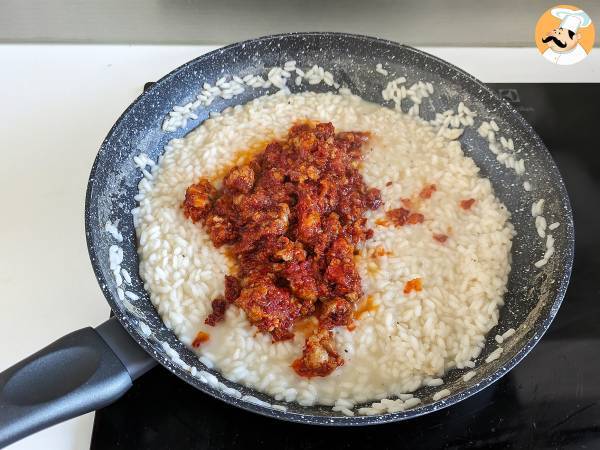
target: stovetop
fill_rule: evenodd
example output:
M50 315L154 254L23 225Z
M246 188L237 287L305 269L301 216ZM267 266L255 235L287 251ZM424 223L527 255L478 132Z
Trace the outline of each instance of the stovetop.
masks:
M567 186L574 212L576 235L575 263L570 285L561 308L548 332L522 363L486 390L452 407L409 421L363 428L328 428L281 422L231 407L206 395L180 380L162 367L157 367L137 381L129 392L114 404L96 413L91 448L157 449L172 448L200 449L243 448L279 449L400 448L600 448L600 201L600 149L597 143L600 113L600 84L491 84L502 96L513 103L540 134L556 161Z

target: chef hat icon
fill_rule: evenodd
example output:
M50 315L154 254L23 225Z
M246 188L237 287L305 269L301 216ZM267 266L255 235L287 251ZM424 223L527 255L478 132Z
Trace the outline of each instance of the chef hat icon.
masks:
M551 14L561 20L560 28L566 29L576 33L579 28L583 28L588 27L591 23L591 18L582 10L573 10L565 8L554 8L551 10Z

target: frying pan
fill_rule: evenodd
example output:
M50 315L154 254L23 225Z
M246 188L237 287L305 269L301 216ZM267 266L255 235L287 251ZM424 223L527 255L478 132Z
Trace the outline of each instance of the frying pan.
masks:
M265 37L236 44L208 53L172 71L134 101L118 120L102 144L90 174L86 199L85 226L90 259L100 286L115 316L95 329L88 327L70 334L0 374L0 447L52 424L107 405L123 395L135 380L158 362L187 383L234 406L279 419L321 425L368 425L409 419L454 404L489 386L517 364L542 337L558 310L568 285L574 253L574 230L569 200L557 167L539 137L519 113L479 81L454 66L418 50L389 41L363 36L333 33L296 33ZM473 127L466 129L460 140L466 154L472 157L512 215L512 222L517 232L513 242L512 266L498 327L489 332L486 347L477 360L477 375L467 383L461 378L466 370L450 370L444 378L451 395L435 402L431 395L440 388L422 387L414 394L423 400L419 407L401 412L371 416L344 416L325 406L304 407L294 403L287 404L224 379L217 371L208 368L163 324L139 278L135 231L130 211L137 205L134 199L141 176L132 159L142 151L156 161L169 139L182 137L208 117L209 112L244 103L264 94L264 90L250 89L229 100L219 98L207 108L198 109L198 118L176 132L164 132L160 125L173 106L192 102L206 80L212 84L224 74L264 74L269 67L280 66L293 58L299 67L324 66L338 81L366 100L382 104L381 93L387 79L373 71L378 62L409 81L432 81L436 92L421 105L421 115L429 119L463 101L482 118L495 120L504 135L512 137L520 158L525 160L526 174L520 177L499 163ZM121 300L109 265L109 247L117 242L104 229L105 222L118 222L122 234L123 264L133 277L130 289L140 298ZM554 232L556 253L542 269L535 268L533 263L544 255L545 243L537 234L531 212L532 202L544 197L546 217L561 224ZM507 342L500 358L488 364L483 361L496 347L492 336L511 327L517 330L516 335ZM309 88L320 93L334 89L321 84ZM192 375L188 367L196 366L205 376ZM521 186L526 179L534 186L528 193ZM289 84L293 93L308 89Z

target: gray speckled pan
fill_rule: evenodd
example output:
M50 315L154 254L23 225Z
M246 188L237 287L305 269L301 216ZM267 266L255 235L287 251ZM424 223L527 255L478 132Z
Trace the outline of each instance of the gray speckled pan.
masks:
M574 240L572 216L568 197L557 167L539 137L520 114L479 81L448 63L420 51L388 41L363 36L329 33L305 33L266 37L232 45L202 56L178 68L160 80L134 102L117 121L101 147L91 172L86 201L86 233L92 265L104 294L119 321L135 341L156 360L187 383L233 405L265 415L292 421L329 425L361 425L383 423L411 418L451 405L472 395L499 379L525 356L543 335L557 312L568 284L573 258ZM520 158L525 160L526 174L520 177L499 163L474 128L467 128L460 140L465 151L481 169L481 174L491 180L497 195L512 213L512 221L517 233L513 243L512 268L498 327L489 333L487 344L477 362L477 375L465 384L461 377L467 370L451 370L444 378L451 395L435 403L430 396L440 388L422 388L415 393L423 403L408 411L384 415L347 417L332 411L330 407L302 407L295 403L287 404L285 412L231 396L202 382L173 361L164 350L162 342L168 343L186 364L211 372L225 385L270 404L285 404L223 379L218 372L205 369L195 356L163 324L137 274L136 236L130 212L136 205L134 198L142 175L133 162L132 157L143 151L156 161L168 140L185 135L205 119L209 112L244 103L266 92L262 89L249 89L230 100L218 99L208 108L198 110L199 119L189 122L186 128L172 133L161 131L161 124L172 107L193 101L205 81L212 84L223 75L265 74L266 67L281 66L292 58L302 69L317 64L333 73L335 80L367 100L382 104L381 92L389 78L375 72L376 63L381 63L393 74L406 76L409 85L415 81L431 81L436 92L421 105L421 116L431 119L435 113L455 108L461 100L478 113L476 127L480 118L496 120L504 136L512 137ZM122 266L128 269L133 279L131 290L140 296L139 300L123 302L118 298L114 279L109 267L108 250L115 240L104 230L104 223L118 221L124 240L121 245L125 254ZM540 198L545 198L545 215L550 222L560 222L561 226L552 232L555 238L555 254L541 270L532 265L544 254L545 244L538 236L531 213L531 203ZM500 358L488 364L483 361L497 346L493 336L513 327L518 331L506 344ZM322 92L334 89L321 84L309 87L306 81L300 88L289 82L292 93L308 89ZM140 330L140 320L150 327L152 334L148 339ZM532 192L526 192L522 186L526 179L532 184Z

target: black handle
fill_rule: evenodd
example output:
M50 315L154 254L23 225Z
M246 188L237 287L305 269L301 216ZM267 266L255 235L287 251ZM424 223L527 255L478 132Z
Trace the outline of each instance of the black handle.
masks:
M133 381L157 363L130 336L113 317L95 329L89 327L78 330L61 338L0 374L0 447L6 446L30 434L60 422L100 408L113 402L125 393L131 386Z

